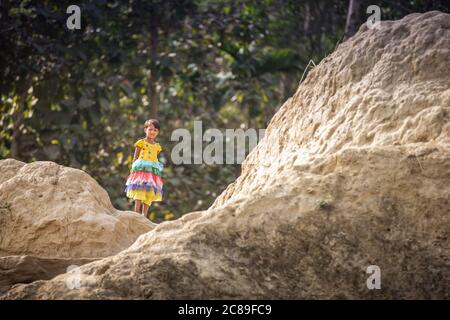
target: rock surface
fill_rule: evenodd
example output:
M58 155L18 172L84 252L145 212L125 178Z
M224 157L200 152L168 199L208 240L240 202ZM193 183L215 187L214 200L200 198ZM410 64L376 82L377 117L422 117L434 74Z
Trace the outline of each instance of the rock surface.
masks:
M130 246L138 236L152 229L152 225L147 219L132 212L120 211L113 208L107 193L98 183L87 174L81 170L65 167L52 162L44 161L39 161L28 164L12 159L0 160L0 256L23 255L51 258L98 258L113 255Z
M84 264L92 262L99 259L91 258L45 258L30 256L9 256L5 257L0 257L0 294L4 293L10 289L14 285L20 283L29 283L40 280L48 280L58 275L72 270L73 267L78 267Z
M366 26L313 69L293 97L284 104L269 124L265 137L246 159L241 176L225 190L209 210L187 214L177 221L163 223L140 237L127 249L115 255L82 266L79 289L68 289L67 282L73 274L62 274L50 280L15 286L2 299L127 299L266 298L385 298L433 298L448 299L450 295L450 252L449 239L450 213L450 15L437 12L410 15L399 21L384 21L378 30L369 30ZM366 284L369 265L378 265L381 271L381 290L369 290Z

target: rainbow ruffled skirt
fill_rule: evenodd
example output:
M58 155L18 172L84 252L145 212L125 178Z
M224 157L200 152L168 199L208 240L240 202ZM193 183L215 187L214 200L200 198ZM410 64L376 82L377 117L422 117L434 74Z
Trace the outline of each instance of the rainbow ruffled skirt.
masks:
M126 182L126 186L125 190L127 197L135 200L139 200L148 205L156 201L162 201L163 189L163 181L161 177L163 169L163 165L159 162L139 159L133 163L131 170Z

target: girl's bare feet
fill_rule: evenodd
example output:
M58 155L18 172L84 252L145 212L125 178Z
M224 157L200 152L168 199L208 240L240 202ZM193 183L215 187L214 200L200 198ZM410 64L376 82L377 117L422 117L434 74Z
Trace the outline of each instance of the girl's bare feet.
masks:
M139 213L140 215L141 213L142 202L139 200L135 200L135 212Z
M148 215L148 210L150 206L144 203L143 202L142 215L143 213L144 217L149 218Z

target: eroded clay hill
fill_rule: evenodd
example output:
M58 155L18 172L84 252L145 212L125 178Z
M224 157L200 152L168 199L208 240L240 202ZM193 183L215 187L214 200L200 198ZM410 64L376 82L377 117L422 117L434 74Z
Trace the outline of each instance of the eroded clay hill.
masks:
M227 298L449 298L450 150L450 15L437 12L410 15L399 21L384 21L379 30L369 30L366 26L313 69L292 98L283 105L268 126L265 137L246 159L241 176L225 190L208 210L188 214L176 221L164 223L140 237L127 249L115 255L81 266L81 288L70 290L66 284L72 274L62 274L51 280L16 286L2 297L10 299L72 299ZM366 285L368 265L378 265L381 271L381 290L369 290Z

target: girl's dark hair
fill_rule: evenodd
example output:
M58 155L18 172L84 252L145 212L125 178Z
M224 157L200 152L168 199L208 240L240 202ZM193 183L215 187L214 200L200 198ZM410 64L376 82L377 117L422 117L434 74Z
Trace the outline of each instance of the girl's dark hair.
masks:
M150 119L146 121L145 121L144 125L144 129L148 127L151 123L156 129L160 130L160 125L158 120L154 119Z

